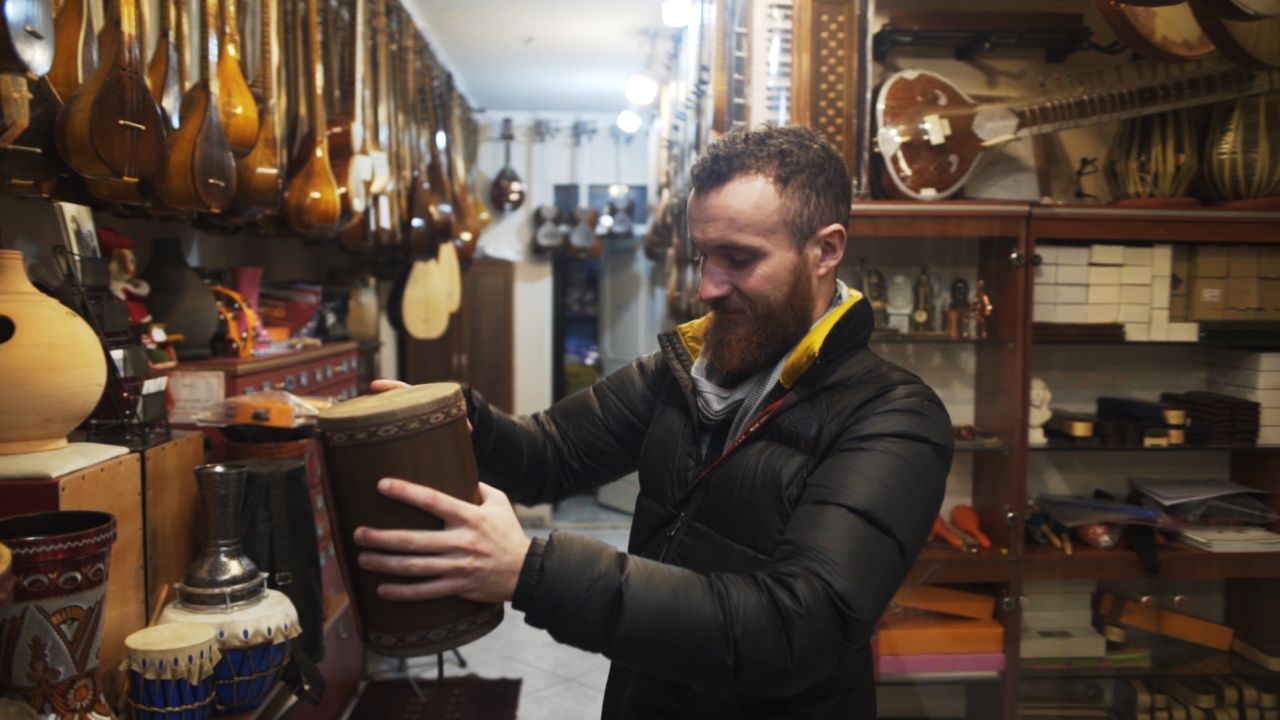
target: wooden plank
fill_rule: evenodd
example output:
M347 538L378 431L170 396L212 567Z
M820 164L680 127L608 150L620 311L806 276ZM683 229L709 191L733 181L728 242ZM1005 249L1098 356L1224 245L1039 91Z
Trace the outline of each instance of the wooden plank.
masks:
M141 469L140 456L131 453L61 478L59 510L95 510L114 514L117 524L117 539L111 551L99 667L108 701L115 702L126 681L118 667L124 655L124 637L147 625L143 539Z

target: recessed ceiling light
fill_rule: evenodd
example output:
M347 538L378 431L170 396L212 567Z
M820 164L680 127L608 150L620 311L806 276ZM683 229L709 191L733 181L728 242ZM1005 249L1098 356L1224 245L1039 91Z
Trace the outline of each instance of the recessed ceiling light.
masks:
M619 129L625 133L631 134L637 132L640 128L642 124L642 120L640 116L629 108L620 112L617 118L617 125Z
M661 11L664 24L673 28L682 28L688 26L692 18L693 9L691 0L664 0L661 6Z
M625 95L628 101L636 105L643 106L650 105L656 97L658 90L658 85L653 79L645 75L639 74L630 77L626 86Z

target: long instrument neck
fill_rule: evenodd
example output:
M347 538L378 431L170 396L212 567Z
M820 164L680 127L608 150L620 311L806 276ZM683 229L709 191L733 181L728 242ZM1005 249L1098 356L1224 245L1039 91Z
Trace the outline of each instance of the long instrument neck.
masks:
M1231 67L1218 66L1176 78L1136 83L1108 89L1092 90L1081 94L1010 107L1019 120L1018 137L1059 131L1107 121L1127 119L1153 113L1179 109L1239 98L1280 88L1280 71L1258 72Z
M275 53L276 34L274 28L274 18L275 0L260 0L260 34L261 32L259 63L255 84L262 95L264 103L268 103L272 100L274 92L274 77L276 72Z
M117 45L115 49L115 62L122 67L137 69L141 66L140 49L138 39L140 30L136 0L116 0L113 4L113 12L109 14L107 27L114 32L113 37Z
M389 150L392 138L389 99L390 92L389 57L387 46L389 41L387 28L388 22L387 17L386 0L376 0L374 21L376 56L376 88L378 95L375 112L375 121L378 141L384 150Z
M203 50L200 54L200 78L207 83L211 92L216 95L219 90L217 73L212 71L216 66L218 59L218 39L216 30L218 17L217 0L203 0L203 21L201 27L201 46Z
M321 148L327 148L327 118L325 112L325 65L321 62L320 35L321 29L318 8L318 0L307 0L306 6L307 18L308 64L311 69L311 96L310 100L311 124L316 139L317 153L322 152Z

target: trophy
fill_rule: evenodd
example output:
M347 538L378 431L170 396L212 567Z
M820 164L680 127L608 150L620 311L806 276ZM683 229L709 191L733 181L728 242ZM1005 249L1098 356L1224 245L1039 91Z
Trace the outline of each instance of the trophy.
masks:
M910 330L914 333L930 333L934 331L934 320L933 299L934 293L932 281L927 270L927 266L922 266L913 288L914 303L910 321Z
M950 302L946 309L945 318L945 328L951 340L964 340L969 338L969 284L964 278L956 278L950 286Z
M992 314L994 308L985 288L985 282L979 278L977 282L977 287L970 305L970 310L973 322L973 337L980 339L985 339L989 337L988 330L988 320Z

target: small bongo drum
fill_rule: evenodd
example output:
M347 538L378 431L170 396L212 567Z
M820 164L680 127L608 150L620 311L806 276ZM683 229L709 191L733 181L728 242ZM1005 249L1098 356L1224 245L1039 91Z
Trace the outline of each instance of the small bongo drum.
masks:
M220 659L215 630L208 625L193 623L172 623L145 628L128 635L125 640L126 656L122 670L127 671L129 680L129 699L135 720L204 720L212 716L214 697L214 668Z
M297 613L291 601L281 592L267 588L261 600L253 604L224 611L194 608L175 602L165 607L158 622L162 626L172 623L200 623L212 628L222 657L213 669L215 715L233 715L252 711L265 701L289 658L291 642L300 632Z
M442 529L440 518L384 496L375 487L382 477L403 478L478 505L480 500L477 472L466 416L465 399L456 383L436 383L403 388L357 398L322 411L318 417L325 462L325 488L341 565L354 602L363 638L371 651L387 656L410 657L450 650L485 635L502 621L503 604L483 604L455 597L413 602L388 601L377 594L378 584L404 582L406 578L363 570L356 562L360 549L351 538L355 528L362 526L381 529Z

